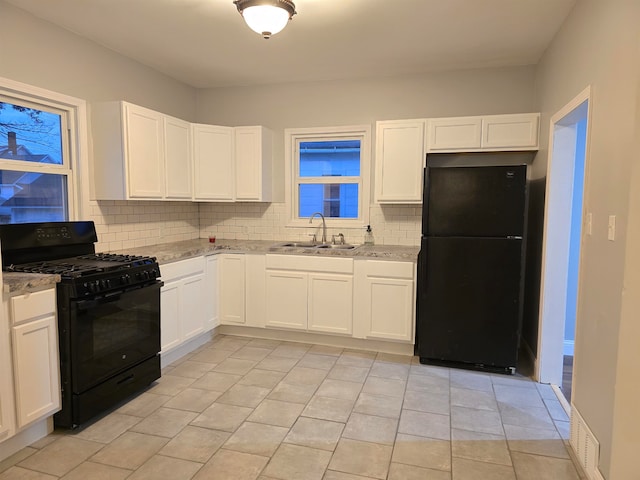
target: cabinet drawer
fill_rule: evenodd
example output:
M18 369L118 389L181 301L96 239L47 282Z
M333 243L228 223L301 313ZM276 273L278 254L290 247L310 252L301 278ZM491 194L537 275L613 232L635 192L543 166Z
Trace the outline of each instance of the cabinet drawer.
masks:
M161 279L166 282L192 275L204 273L205 267L205 261L203 256L193 258L160 265Z
M313 257L290 255L275 255L266 255L266 269L273 269L291 270L340 273L353 273L353 258Z
M366 268L367 276L378 277L393 278L414 279L414 274L415 264L411 262L381 261L370 260L366 260Z
M11 298L11 310L13 323L16 324L26 320L33 319L54 313L56 309L56 289L45 290L21 295Z

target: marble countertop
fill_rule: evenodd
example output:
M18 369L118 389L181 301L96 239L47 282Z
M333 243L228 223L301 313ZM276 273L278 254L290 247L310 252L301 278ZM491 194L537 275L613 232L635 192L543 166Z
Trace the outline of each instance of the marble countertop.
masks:
M140 247L120 252L135 255L147 255L156 257L160 264L167 263L198 256L220 253L252 253L263 254L270 253L321 256L335 256L351 258L372 258L416 262L419 247L413 246L380 245L368 246L361 245L353 249L331 249L276 246L285 242L269 241L235 240L218 240L214 243L210 243L207 239L196 239L184 241Z
M235 240L219 240L215 243L211 243L206 239L196 239L184 241L147 246L114 252L135 255L144 255L156 257L159 263L163 264L194 257L219 253L249 253L264 254L269 253L356 258L371 258L385 260L408 261L416 262L419 247L413 246L380 245L368 246L361 245L354 249L323 249L296 247L288 247L276 246L285 242L267 241ZM59 275L47 275L4 272L3 277L4 292L14 295L41 288L52 287L61 280Z
M12 295L25 293L25 292L49 287L53 288L61 279L60 275L54 274L43 274L23 273L3 272L3 286L4 292Z

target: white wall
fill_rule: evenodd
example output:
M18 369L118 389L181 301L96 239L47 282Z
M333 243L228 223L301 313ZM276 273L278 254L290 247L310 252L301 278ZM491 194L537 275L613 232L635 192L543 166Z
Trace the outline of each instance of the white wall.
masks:
M534 67L521 67L451 71L404 77L313 83L300 83L272 86L206 89L198 91L197 122L227 125L264 125L274 131L274 178L284 179L284 128L290 128L369 124L373 126L379 120L529 112L534 111ZM285 227L286 222L284 204L274 203L266 208L248 205L202 205L200 209L201 235L217 234L222 238L261 238L271 240L282 240L303 238L309 233L308 229L289 229ZM398 206L382 207L371 204L370 221L377 244L395 244L420 245L421 206ZM350 243L362 243L364 233L362 229L340 229ZM284 184L279 184L275 199L282 203ZM328 220L329 234L338 233Z
M125 100L192 121L195 116L196 90L122 56L24 12L0 0L0 76L85 100L90 111L92 101ZM97 248L101 250L112 250L199 237L198 205L187 202L92 202L84 210L86 219L95 221L100 241Z
M573 402L600 442L601 447L600 468L606 479L613 480L635 477L614 474L636 463L633 455L624 457L612 454L612 446L617 439L618 421L633 423L637 437L639 415L636 409L624 409L633 416L625 420L618 416L619 404L631 401L619 399L619 395L637 382L637 377L617 375L621 357L633 361L636 371L640 364L637 354L622 348L620 339L630 320L622 315L623 279L639 266L629 264L633 257L626 257L627 249L634 249L626 235L630 220L629 202L631 170L637 159L637 147L634 143L637 125L636 113L639 71L638 47L639 43L640 3L632 0L580 0L539 63L536 80L537 103L542 114L541 151L534 166L534 176L545 176L549 118L591 83L592 87L590 130L585 206L593 215L593 234L586 238L583 249L583 269L581 273L576 338ZM617 215L617 239L613 242L607 240L607 218L613 214ZM637 217L632 225L637 228Z

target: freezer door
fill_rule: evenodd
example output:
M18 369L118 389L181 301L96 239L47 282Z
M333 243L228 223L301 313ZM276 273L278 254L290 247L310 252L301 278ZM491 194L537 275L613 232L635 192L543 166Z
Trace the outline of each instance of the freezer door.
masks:
M423 207L423 234L429 236L458 236L491 237L523 236L526 198L526 165L511 166L469 167L429 167L426 172L425 191L425 203Z
M521 319L522 273L521 269L522 241L517 239L487 238L426 238L422 243L420 276L418 280L417 331L418 352L421 359L458 362L503 368L516 366Z

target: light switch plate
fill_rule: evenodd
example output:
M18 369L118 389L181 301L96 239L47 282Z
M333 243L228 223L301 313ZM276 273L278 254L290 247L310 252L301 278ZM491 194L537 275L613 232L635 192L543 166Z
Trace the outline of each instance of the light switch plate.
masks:
M609 241L613 241L615 240L616 228L616 216L614 215L609 215L608 220L608 237L607 237Z

